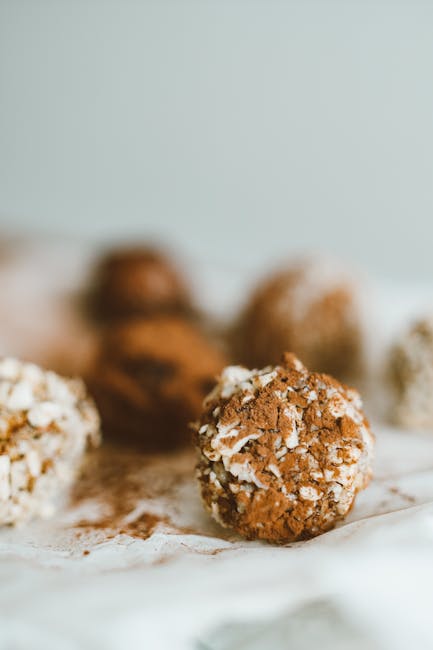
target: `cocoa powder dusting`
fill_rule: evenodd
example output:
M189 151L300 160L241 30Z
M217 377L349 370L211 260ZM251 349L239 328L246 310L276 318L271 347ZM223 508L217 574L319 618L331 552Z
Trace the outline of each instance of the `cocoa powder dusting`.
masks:
M105 539L112 539L118 535L126 535L142 540L148 538L159 525L172 532L185 532L173 524L167 516L140 510L144 500L149 504L163 497L169 498L177 486L185 480L190 479L193 472L193 455L181 454L166 457L148 454L114 445L105 444L102 448L90 454L82 473L71 495L71 504L73 508L80 508L90 504L96 504L99 512L98 516L82 518L73 525L78 537L83 533L100 532Z
M190 422L199 416L203 399L214 384L216 376L225 365L225 360L219 349L195 325L178 317L159 317L132 320L112 328L105 333L98 362L87 380L101 414L104 432L114 440L138 444L147 451L170 450L191 443Z
M207 399L204 413L197 427L196 441L200 454L198 473L203 500L207 508L218 522L235 530L248 539L257 538L279 543L308 538L329 530L351 510L357 492L368 484L371 474L373 436L363 412L359 394L326 375L309 372L294 355L285 354L279 366L251 371L241 367L226 367L217 386Z
M119 248L109 252L101 260L95 271L92 290L88 299L90 311L104 322L138 315L160 313L188 313L192 310L190 297L186 281L170 257L157 249L144 246Z

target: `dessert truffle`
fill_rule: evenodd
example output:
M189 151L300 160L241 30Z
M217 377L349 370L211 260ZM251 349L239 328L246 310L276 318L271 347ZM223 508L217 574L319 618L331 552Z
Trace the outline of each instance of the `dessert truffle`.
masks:
M114 326L106 333L98 363L89 381L101 414L104 432L117 439L138 443L146 449L169 449L190 441L191 436L189 423L200 414L203 399L215 382L215 378L226 362L221 353L202 333L196 326L184 319L172 316L160 316L125 322Z
M428 317L413 324L403 335L391 350L388 369L391 382L393 400L392 401L391 418L397 425L422 429L433 429L433 317Z
M374 438L363 412L359 394L326 375L310 373L293 354L284 354L280 365L252 371L238 365L225 368L217 385L205 400L204 412L197 424L195 438L199 452L198 477L205 507L221 525L232 528L247 539L261 539L276 543L284 543L316 536L330 529L347 515L353 504L357 492L365 487L370 480Z
M289 350L298 355L302 362L316 371L327 372L341 379L354 378L362 371L362 338L361 311L358 304L359 294L354 282L340 265L332 260L320 259L306 259L287 269L278 272L267 279L257 288L241 317L234 336L235 354L240 362L252 367L258 367L277 362L283 352Z
M91 298L94 312L102 319L107 320L158 313L171 313L188 312L190 308L190 296L184 280L180 273L171 260L159 250L148 247L138 247L114 250L103 258L95 273L94 286Z
M24 363L12 358L5 358L0 361L0 524L16 524L37 516L47 516L53 513L56 504L64 494L66 488L73 480L79 468L87 446L96 446L99 442L99 417L92 400L88 397L83 383L76 379L66 379L30 363Z

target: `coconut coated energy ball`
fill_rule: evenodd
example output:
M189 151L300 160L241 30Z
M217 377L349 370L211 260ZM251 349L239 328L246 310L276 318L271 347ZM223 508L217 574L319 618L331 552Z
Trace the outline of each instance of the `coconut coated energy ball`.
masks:
M403 335L392 350L389 363L389 373L393 395L392 412L392 420L400 426L424 429L433 429L433 316L414 323Z
M34 364L26 363L10 358L2 358L0 362L0 524L16 524L37 516L46 516L50 515L79 470L87 446L95 446L100 442L98 413L81 380L65 379L52 372L43 370Z
M326 375L309 372L293 354L284 354L280 365L252 371L238 365L225 368L217 385L205 400L204 410L196 429L195 440L199 452L198 477L205 507L221 525L232 528L247 539L261 539L276 543L283 543L313 537L332 528L349 513L358 491L366 487L371 477L374 438L363 412L359 394Z
M235 334L235 353L241 362L251 367L261 367L271 363L277 363L282 353L287 350L294 352L307 366L317 371L329 373L343 379L356 377L360 372L363 360L363 331L358 288L343 266L333 260L318 258L304 259L288 268L279 271L263 281L253 294L238 324Z

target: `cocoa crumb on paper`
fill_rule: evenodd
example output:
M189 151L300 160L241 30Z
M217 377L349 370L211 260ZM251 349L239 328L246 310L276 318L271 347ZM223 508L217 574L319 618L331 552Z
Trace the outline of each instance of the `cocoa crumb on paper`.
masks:
M392 486L389 488L389 492L401 498L409 503L414 504L416 503L416 498L403 492L396 486Z
M74 487L71 497L72 508L78 508L90 503L96 503L101 514L95 517L84 517L75 522L73 526L78 538L84 533L101 532L106 540L114 538L119 535L126 535L138 539L147 539L160 524L172 530L183 532L171 523L169 516L140 510L140 505L143 500L150 503L161 498L170 499L179 483L191 477L193 473L193 455L177 454L166 456L149 455L133 450L107 444L90 455L80 479ZM135 518L133 513L135 509L139 510Z

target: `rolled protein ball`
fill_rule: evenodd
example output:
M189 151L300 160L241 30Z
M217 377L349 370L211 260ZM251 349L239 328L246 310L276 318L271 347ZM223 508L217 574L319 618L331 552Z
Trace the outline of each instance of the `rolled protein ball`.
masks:
M395 345L391 351L389 363L389 374L392 391L392 398L391 418L397 425L410 428L427 429L433 429L433 316L414 323Z
M206 399L203 414L197 426L195 440L199 451L198 478L205 507L221 525L232 528L247 539L261 539L276 543L284 543L312 537L329 530L345 517L353 505L357 492L366 487L371 476L374 438L363 412L359 394L326 375L309 372L293 354L284 354L280 365L251 371L239 366L226 367L218 384Z
M309 367L316 371L327 372L341 379L358 378L363 369L363 330L359 288L345 267L333 260L318 258L302 260L290 267L279 271L265 280L255 291L241 317L234 334L234 352L239 361L250 367L261 367L270 363L277 363L282 353L288 350L292 351Z
M5 358L0 361L0 524L16 524L38 516L50 516L65 494L65 490L73 481L79 469L87 446L96 446L100 441L98 413L81 380L63 378L52 372L43 370L34 364L26 363L10 358Z
M190 297L186 282L172 260L160 251L153 248L143 246L139 247L116 249L106 255L101 261L95 273L94 286L91 297L94 312L103 320L112 320L136 316L163 313L187 313L191 308Z
M100 357L89 380L89 384L101 414L103 429L112 439L135 443L148 450L169 450L191 442L190 422L199 416L204 398L214 384L216 377L225 365L225 359L217 347L191 321L173 316L160 316L151 318L137 319L114 326L107 330L102 346Z

